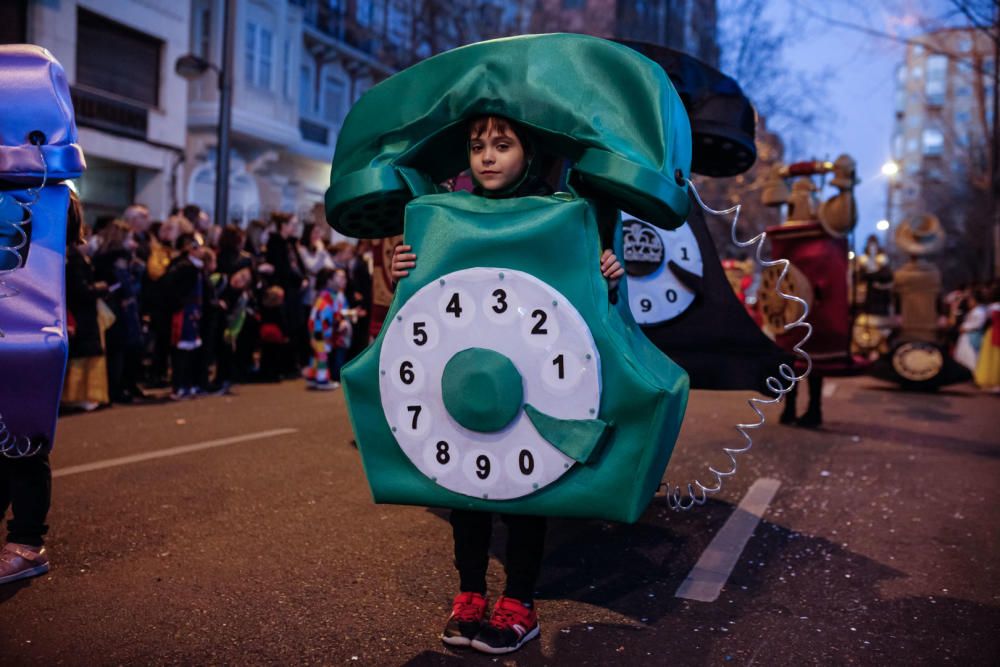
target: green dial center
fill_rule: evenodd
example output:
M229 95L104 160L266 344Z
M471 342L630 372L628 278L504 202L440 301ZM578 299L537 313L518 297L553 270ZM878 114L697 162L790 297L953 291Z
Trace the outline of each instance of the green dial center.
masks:
M450 415L465 428L479 432L496 432L507 426L517 415L522 407L523 395L522 378L514 364L504 355L492 350L480 348L469 348L454 355L446 364L442 376L442 396L445 407Z

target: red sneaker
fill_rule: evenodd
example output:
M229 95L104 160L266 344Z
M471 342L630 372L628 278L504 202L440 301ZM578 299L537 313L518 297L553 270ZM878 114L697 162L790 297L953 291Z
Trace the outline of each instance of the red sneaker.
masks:
M500 597L492 613L488 624L483 625L481 630L471 643L472 647L485 653L496 654L510 653L517 650L524 644L539 635L540 630L536 612L531 608L526 607L518 600L508 597Z
M483 595L473 592L464 592L459 594L454 598L452 612L442 633L441 638L444 643L454 646L469 646L472 640L480 632L488 605L487 599Z
M32 547L25 545L13 543L7 543L0 551L0 584L3 584L47 573L50 567L48 553L44 547Z

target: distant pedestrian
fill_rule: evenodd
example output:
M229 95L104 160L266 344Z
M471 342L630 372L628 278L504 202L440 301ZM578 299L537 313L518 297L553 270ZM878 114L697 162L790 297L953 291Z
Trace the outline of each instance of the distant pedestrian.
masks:
M308 327L311 337L312 354L309 365L304 374L309 388L321 390L337 389L340 385L340 370L344 362L351 338L351 326L347 319L348 304L344 291L346 287L346 272L342 269L322 269L316 277L317 297L308 321Z
M197 363L199 350L202 346L201 323L204 292L204 282L202 272L203 262L195 253L195 236L183 233L177 240L178 256L173 260L165 278L165 293L171 315L170 341L172 348L172 391L171 399L176 400L193 397L198 393Z

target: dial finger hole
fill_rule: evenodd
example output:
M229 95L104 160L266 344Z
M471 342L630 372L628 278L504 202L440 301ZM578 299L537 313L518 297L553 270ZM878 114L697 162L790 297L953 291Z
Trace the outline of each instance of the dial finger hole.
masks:
M546 388L556 394L561 395L571 392L576 388L589 370L578 355L568 350L559 349L547 355L546 360L541 369L542 380Z
M399 391L406 394L413 394L422 390L425 384L426 374L423 364L413 356L407 356L396 360L392 365L390 379L394 387Z
M397 437L422 438L429 432L433 422L433 416L426 403L419 401L403 401L397 410L396 423L392 428Z
M482 303L482 310L488 321L501 325L517 322L520 302L519 297L508 280L506 284L499 280L495 283L487 287Z
M483 489L483 498L487 497L486 490L493 486L504 473L498 466L499 461L495 455L483 449L475 449L465 456L462 463L462 469L465 476L472 484L474 488Z
M506 455L504 460L505 470L508 478L519 484L531 484L535 490L539 487L539 480L544 479L544 465L545 457L529 447L514 447Z
M420 355L435 349L440 341L440 333L436 319L425 311L406 318L404 324L405 338L409 347Z
M544 348L552 345L559 337L560 330L558 318L558 301L553 300L533 307L525 307L520 310L521 320L521 330L522 338L531 346Z
M431 473L431 477L436 481L449 474L459 467L461 459L461 449L454 439L448 438L432 437L425 442L423 454L425 465L425 470Z
M471 324L475 320L476 306L474 301L465 289L453 287L443 284L442 293L438 300L438 317L445 325L451 328L463 328Z

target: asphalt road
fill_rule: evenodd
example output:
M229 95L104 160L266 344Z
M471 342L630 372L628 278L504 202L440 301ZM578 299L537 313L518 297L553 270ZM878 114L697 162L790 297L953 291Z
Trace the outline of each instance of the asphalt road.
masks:
M1000 401L965 387L934 395L904 394L869 378L827 380L824 429L817 431L768 424L736 475L707 506L677 514L657 498L637 525L577 520L552 521L538 597L542 637L512 656L494 658L447 648L437 639L457 583L450 557L450 529L444 512L425 508L372 505L356 450L352 447L342 393L309 393L299 382L241 387L238 396L128 407L62 418L53 462L56 473L49 545L54 569L45 577L0 587L0 665L317 664L422 665L481 664L528 665L918 665L995 665L1000 663L1000 528L995 509L1000 506ZM676 598L677 589L756 479L775 478L781 484L714 603ZM667 478L679 482L723 461L721 446L740 444L732 424L750 417L743 394L695 392ZM502 566L495 557L489 574L492 591L502 587Z

